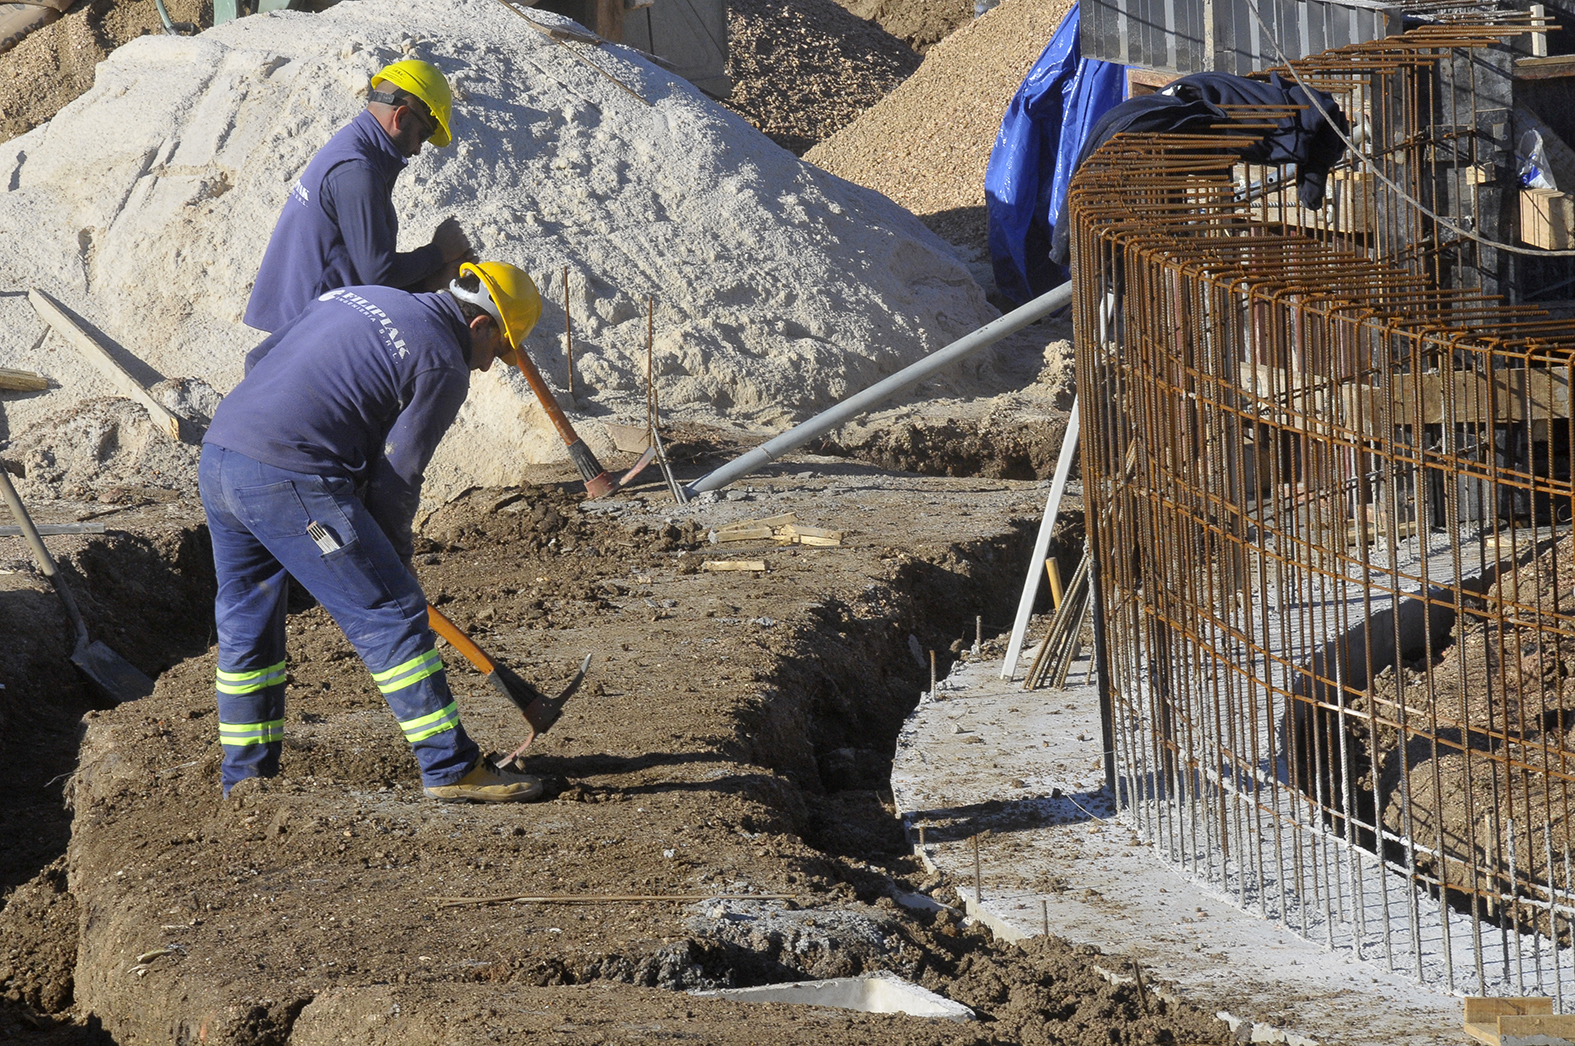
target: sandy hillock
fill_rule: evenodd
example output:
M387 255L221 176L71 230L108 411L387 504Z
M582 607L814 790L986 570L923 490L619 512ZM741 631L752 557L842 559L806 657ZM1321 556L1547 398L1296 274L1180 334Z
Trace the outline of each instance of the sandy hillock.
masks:
M913 212L949 242L983 249L985 240L983 181L988 158L1008 102L1071 6L1071 0L1009 0L931 47L918 71L842 131L805 154L805 160L846 179L877 190Z
M750 429L777 428L847 395L992 318L979 287L939 240L891 202L798 161L732 114L623 47L571 53L490 0L403 3L364 0L317 15L284 13L244 19L190 38L144 37L117 50L99 66L94 87L43 125L0 148L0 288L42 286L128 351L126 361L145 383L188 378L222 392L239 380L243 353L261 338L239 322L255 271L285 192L319 145L359 109L369 74L405 53L428 57L457 85L456 147L425 152L400 179L396 193L406 248L423 242L443 216L457 215L485 256L520 264L548 291L549 307L530 348L552 384L565 386L561 270L570 268L580 417L643 421L647 295L656 296L655 368L664 405L679 419ZM430 496L478 483L510 483L520 463L559 460L563 450L518 374L494 372L476 379L466 407L429 474ZM40 322L20 295L0 296L0 364L43 371L59 388L6 405L10 437L80 397L109 395L110 387ZM613 451L601 427L586 420L584 436L608 455Z

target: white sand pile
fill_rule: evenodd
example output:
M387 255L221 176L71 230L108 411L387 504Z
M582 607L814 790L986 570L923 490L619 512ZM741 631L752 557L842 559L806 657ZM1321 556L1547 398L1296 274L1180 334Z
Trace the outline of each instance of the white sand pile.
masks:
M77 399L113 394L111 387L55 335L35 345L43 326L18 291L42 286L125 348L143 381L196 378L224 391L239 381L243 354L262 337L240 322L255 271L287 189L318 147L361 108L369 74L408 53L437 62L456 87L455 148L425 151L400 178L394 199L402 217L402 249L420 245L444 216L457 215L484 257L520 264L543 285L549 308L529 347L552 385L565 387L561 267L571 270L580 433L608 460L614 451L597 419L644 421L645 297L656 295L656 368L663 404L684 420L766 431L800 419L993 318L982 292L942 242L889 200L801 163L699 92L622 48L556 44L492 0L360 0L315 16L285 12L232 22L192 38L147 36L115 51L98 69L95 87L42 126L0 148L0 364L45 372L61 386L45 394L4 396L7 432L14 439ZM498 369L475 380L469 401L428 474L430 498L472 483L511 483L520 464L562 459L562 448L519 375ZM595 62L645 100L586 65Z

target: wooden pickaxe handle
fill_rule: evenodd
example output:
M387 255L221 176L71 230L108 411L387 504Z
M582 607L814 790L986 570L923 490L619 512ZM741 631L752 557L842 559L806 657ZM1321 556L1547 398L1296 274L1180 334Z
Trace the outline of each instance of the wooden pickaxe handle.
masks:
M479 671L484 675L491 675L497 667L495 662L456 625L432 605L428 603L427 608L430 627L454 647Z

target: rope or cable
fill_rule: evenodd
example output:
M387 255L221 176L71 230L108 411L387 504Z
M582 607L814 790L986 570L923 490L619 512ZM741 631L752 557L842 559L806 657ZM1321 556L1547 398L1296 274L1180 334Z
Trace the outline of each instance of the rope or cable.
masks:
M1575 257L1575 249L1556 250L1524 247L1490 239L1460 226L1432 210L1379 170L1372 160L1364 155L1352 139L1331 119L1329 113L1318 99L1316 90L1306 84L1281 46L1278 38L1262 17L1256 0L1246 0L1258 23L1273 46L1276 53L1296 84L1303 89L1313 107L1342 141L1374 176L1416 209L1446 229L1461 237L1491 248L1534 257Z

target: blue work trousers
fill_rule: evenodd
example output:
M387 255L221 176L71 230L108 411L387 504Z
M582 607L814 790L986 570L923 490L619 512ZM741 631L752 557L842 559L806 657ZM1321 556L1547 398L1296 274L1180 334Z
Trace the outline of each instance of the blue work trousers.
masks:
M350 479L291 472L214 445L204 445L199 470L200 493L209 524L218 586L215 609L219 653L216 683L224 792L244 778L278 774L285 707L287 574L301 583L336 620L372 674L418 759L424 786L452 785L475 763L480 751L463 729L428 622L425 597L358 496Z

